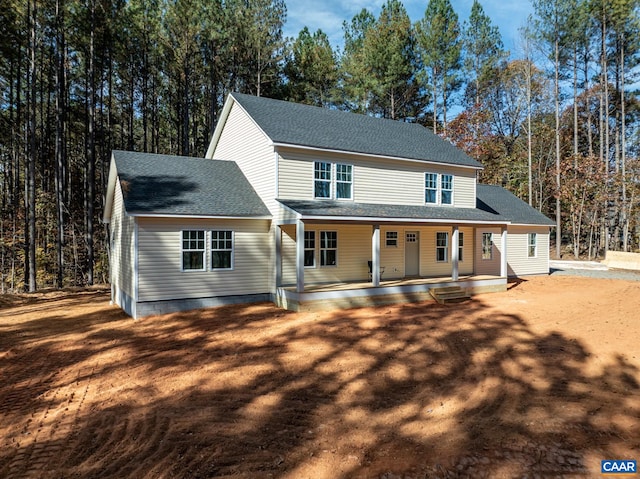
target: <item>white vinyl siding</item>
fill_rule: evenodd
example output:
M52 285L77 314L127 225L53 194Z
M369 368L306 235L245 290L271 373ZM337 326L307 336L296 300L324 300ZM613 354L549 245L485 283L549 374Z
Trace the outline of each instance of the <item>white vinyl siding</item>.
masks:
M212 158L236 162L248 180L274 217L279 211L279 204L275 201L276 197L275 175L276 167L274 147L269 145L270 141L238 104L234 103L231 109Z
M352 175L353 180L352 189L353 201L361 203L419 205L425 205L425 173L451 174L453 183L453 203L454 207L476 208L475 192L476 170L451 166L394 160L390 160L346 154L333 154L328 152L314 151L303 152L280 147L278 168L279 182L278 199L314 199L314 162L319 161L344 164L353 166Z
M510 225L508 229L507 245L508 271L509 275L547 274L549 270L549 228L537 226L522 226ZM529 233L536 233L537 253L536 257L528 257Z
M123 198L119 179L115 184L114 201L110 225L111 243L111 282L133 299L134 295L134 282L135 246L134 241L135 219L127 215L124 208Z
M139 218L138 240L139 250L139 301L150 301L268 293L270 289L272 271L270 267L272 243L269 221L263 220L215 220L152 218ZM181 269L181 234L182 230L205 230L208 242L212 230L226 230L233 231L234 245L234 270L210 270L184 273ZM205 264L211 265L210 244L206 245Z

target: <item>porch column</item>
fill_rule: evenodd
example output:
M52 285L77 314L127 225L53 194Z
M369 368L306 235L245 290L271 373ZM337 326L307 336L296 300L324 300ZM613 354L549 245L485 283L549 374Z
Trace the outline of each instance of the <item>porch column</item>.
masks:
M296 292L304 292L304 222L300 220L296 224Z
M457 282L459 275L459 229L458 225L453 225L452 244L452 250L451 254L452 258L452 280Z
M282 284L282 230L281 226L277 225L275 227L275 288L279 288Z
M507 227L503 226L501 230L501 264L500 273L501 277L508 277L507 258Z
M377 225L373 225L372 238L372 282L373 286L380 286L380 225L376 224Z

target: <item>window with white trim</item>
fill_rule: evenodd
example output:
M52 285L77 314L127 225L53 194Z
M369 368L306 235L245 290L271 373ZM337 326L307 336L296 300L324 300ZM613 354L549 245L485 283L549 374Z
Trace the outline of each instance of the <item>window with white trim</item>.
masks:
M213 230L211 233L211 270L229 270L233 269L233 231L229 230Z
M492 252L493 240L492 238L493 234L486 232L482 233L482 260L492 260Z
M319 199L332 199L349 200L353 199L353 166L348 164L315 161L314 164L314 198Z
M438 185L437 178L438 175L434 173L425 173L425 202L428 204L437 204L437 189Z
M387 232L386 233L386 241L385 243L386 247L397 247L398 245L398 232L396 231L389 231Z
M458 236L458 260L459 262L463 262L464 239L464 233L459 231Z
M337 266L337 232L333 231L320 231L320 266Z
M205 230L184 230L182 233L181 252L182 250L182 271L204 271L205 269L204 257L205 253Z
M436 232L436 258L437 262L448 262L448 244L449 232Z
M314 198L331 198L331 178L332 164L328 162L320 162L316 161L314 164Z
M315 259L315 249L316 245L315 236L315 231L304 231L304 266L312 268L316 266Z
M441 204L445 205L449 205L453 204L453 176L449 174L442 174L440 183L441 187Z
M533 258L537 257L537 233L529 233L528 236L528 256L529 258Z
M450 174L442 174L426 172L425 175L425 204L442 205L453 205L453 189L454 177Z

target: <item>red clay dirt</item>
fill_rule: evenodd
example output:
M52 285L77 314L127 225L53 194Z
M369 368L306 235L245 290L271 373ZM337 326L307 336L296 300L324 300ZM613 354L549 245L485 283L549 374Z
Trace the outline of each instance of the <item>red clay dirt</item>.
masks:
M327 312L291 313L267 304L233 306L133 320L109 303L107 292L95 291L0 297L0 478L296 478L600 477L600 459L640 459L640 283L552 275L511 284L507 292L477 296L466 303L442 306L431 302Z

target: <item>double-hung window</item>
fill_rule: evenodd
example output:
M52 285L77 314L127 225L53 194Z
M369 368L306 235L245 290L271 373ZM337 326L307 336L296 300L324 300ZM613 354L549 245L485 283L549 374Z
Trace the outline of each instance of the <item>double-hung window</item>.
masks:
M437 262L448 262L448 240L449 232L436 232L436 258Z
M434 173L425 173L425 202L428 204L437 204L437 188L438 184L437 179L438 175Z
M529 258L533 258L537 257L537 233L529 233L528 236L528 256Z
M396 231L389 231L387 232L386 233L386 247L397 247L398 245L398 232Z
M353 199L353 165L316 161L314 164L314 198L319 199Z
M320 231L320 266L335 266L337 263L337 232L333 231Z
M182 271L204 271L205 267L204 259L205 251L205 230L184 230L182 233Z
M428 173L428 171L425 175L425 204L442 205L453 205L453 175L449 174Z
M229 230L213 230L211 233L211 266L212 270L219 269L233 269L233 232Z
M332 164L328 162L314 162L314 198L331 198L331 182Z
M482 235L482 260L492 260L492 245L493 247L492 233L483 232Z
M441 174L441 204L446 205L451 205L453 202L453 176L448 174Z
M464 233L459 231L458 236L458 260L459 262L463 262L464 241Z
M304 267L315 267L315 250L316 244L315 235L315 231L304 231Z

